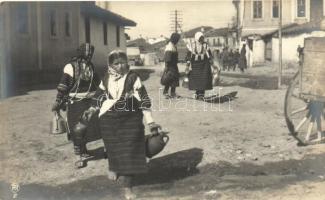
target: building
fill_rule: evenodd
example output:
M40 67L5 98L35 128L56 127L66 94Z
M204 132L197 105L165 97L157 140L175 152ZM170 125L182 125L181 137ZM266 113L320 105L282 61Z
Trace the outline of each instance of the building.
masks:
M112 12L98 7L92 2L55 2L7 2L1 3L0 10L0 28L1 32L0 39L1 59L1 80L1 97L10 95L10 91L14 91L15 87L37 83L52 82L57 82L64 64L68 62L70 57L74 55L79 45L83 43L88 42L95 46L95 51L93 59L95 65L103 69L106 65L106 61L107 53L114 49L119 49L126 50L126 41L124 33L125 26L136 26L135 22Z
M223 48L224 47L228 47L232 49L236 48L236 30L228 28L220 28L216 29L212 29L205 33L205 37L206 41L209 45L211 49L216 50L218 50L217 49L221 51Z
M186 43L190 43L192 41L193 43L195 35L195 34L200 31L201 32L204 34L209 31L213 29L213 27L207 26L199 26L201 27L197 27L189 30L182 33L182 36L184 40Z
M280 0L240 0L238 12L240 17L241 39L247 43L247 54L249 66L262 63L268 60L274 62L278 62L278 38L277 34L279 25L280 7ZM298 45L303 45L304 38L312 36L320 36L324 35L320 25L325 13L325 7L324 0L282 0L282 22L284 34L283 37L283 58L285 62L296 62L297 58L296 50Z

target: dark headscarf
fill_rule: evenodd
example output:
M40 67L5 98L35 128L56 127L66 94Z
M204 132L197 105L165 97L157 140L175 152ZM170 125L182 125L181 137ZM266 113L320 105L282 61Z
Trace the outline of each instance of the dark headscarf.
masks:
M170 42L174 43L172 44L177 44L177 42L178 42L180 38L180 34L176 33L172 33L172 35L170 37Z
M79 58L83 58L87 60L88 61L90 61L91 60L94 53L94 48L95 50L94 46L88 43L85 43L81 45L77 50L77 55Z

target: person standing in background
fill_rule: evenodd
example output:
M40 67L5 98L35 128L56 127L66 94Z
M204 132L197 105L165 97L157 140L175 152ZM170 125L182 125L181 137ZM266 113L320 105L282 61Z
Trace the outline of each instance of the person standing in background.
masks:
M162 78L161 79L161 84L165 86L164 88L163 95L167 98L177 98L176 91L176 87L180 86L179 85L179 70L177 65L178 61L178 55L177 48L176 46L180 38L180 34L174 32L171 36L169 41L165 49L164 62L165 60L165 67ZM170 88L170 95L168 94L169 90Z
M244 71L247 67L246 51L246 44L243 44L242 48L241 49L239 63L239 67L242 72L244 72Z
M229 68L229 64L228 59L229 56L228 47L224 47L223 50L222 55L222 59L223 71L224 71Z
M213 64L213 57L210 49L208 45L204 40L203 32L197 32L195 35L195 43L187 45L188 50L187 57L187 68L190 68L190 70L185 70L190 72L188 73L189 81L189 90L195 90L195 98L199 100L204 100L205 90L210 90L213 88L212 83L212 72L211 67Z
M235 71L239 64L240 56L239 49L236 49L234 55L234 66L233 71Z

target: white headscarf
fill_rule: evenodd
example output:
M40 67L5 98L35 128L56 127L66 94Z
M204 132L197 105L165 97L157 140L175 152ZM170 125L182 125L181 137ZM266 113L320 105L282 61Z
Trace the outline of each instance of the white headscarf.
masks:
M210 55L208 53L209 48L206 43L205 46L201 43L199 41L200 38L204 36L202 32L196 32L194 38L195 39L194 43L191 42L191 40L187 46L187 48L193 53L191 54L195 56L195 60L198 60L199 57L201 57L201 59L205 59L204 58L205 53L208 57L209 59Z
M198 42L201 37L204 36L202 32L196 32L195 36L195 40Z

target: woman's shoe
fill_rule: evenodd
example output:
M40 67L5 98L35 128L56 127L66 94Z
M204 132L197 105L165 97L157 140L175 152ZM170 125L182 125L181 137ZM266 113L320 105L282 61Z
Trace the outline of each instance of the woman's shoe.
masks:
M176 94L172 94L171 93L170 98L177 99L181 98L182 97Z
M126 187L125 189L124 187L124 195L126 200L132 200L136 199L136 195L135 195L130 187Z
M165 99L170 99L172 97L167 93L162 94L164 95Z

